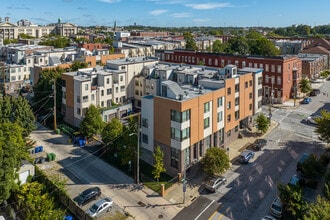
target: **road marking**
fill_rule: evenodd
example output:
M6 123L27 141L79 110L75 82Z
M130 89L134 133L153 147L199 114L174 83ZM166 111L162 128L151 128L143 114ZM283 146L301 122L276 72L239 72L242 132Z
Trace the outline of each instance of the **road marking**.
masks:
M218 214L220 214L218 220L222 219L222 218L224 215L220 213Z
M209 220L213 219L213 217L219 212L215 211L208 219Z
M209 207L216 201L214 200L212 200L210 204L206 207L205 207L203 211L202 209L202 212L193 220L197 220Z

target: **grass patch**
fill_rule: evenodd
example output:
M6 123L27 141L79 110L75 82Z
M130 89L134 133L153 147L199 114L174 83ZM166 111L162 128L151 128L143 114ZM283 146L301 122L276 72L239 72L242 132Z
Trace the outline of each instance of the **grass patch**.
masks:
M165 189L167 189L175 183L169 182L145 182L142 184L147 187L160 194L161 194L161 184L165 184Z

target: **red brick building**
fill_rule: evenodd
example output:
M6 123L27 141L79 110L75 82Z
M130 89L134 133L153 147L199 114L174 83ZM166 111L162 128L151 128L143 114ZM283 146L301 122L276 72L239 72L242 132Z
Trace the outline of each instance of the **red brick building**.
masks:
M295 56L276 56L270 57L251 55L235 55L214 53L194 52L196 51L176 50L168 51L164 50L164 56L165 62L183 63L196 65L201 64L208 66L217 67L221 68L228 64L236 65L239 68L250 67L263 69L263 104L271 103L282 103L291 98L300 97L299 87L299 83L302 76L302 63L301 59Z

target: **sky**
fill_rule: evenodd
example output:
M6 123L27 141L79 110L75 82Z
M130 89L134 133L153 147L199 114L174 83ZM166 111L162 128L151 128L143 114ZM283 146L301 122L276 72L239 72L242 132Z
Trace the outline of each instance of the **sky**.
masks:
M114 26L115 21L117 27L137 24L135 25L166 27L185 27L200 26L223 27L253 27L257 26L270 27L284 27L301 24L313 26L330 24L330 0L225 0L119 0L0 0L0 16L3 21L5 17L10 17L10 22L16 24L19 20L24 19L28 20L37 25L46 25L52 23L56 23L60 17L63 22L68 22L80 26L93 26L97 25Z

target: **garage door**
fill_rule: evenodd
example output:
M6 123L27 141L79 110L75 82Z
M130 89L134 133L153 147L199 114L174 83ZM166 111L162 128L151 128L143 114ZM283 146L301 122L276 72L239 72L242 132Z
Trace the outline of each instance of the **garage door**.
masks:
M29 175L29 171L25 171L25 172L19 174L19 179L21 184L27 183L26 182L26 181Z

